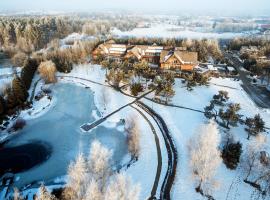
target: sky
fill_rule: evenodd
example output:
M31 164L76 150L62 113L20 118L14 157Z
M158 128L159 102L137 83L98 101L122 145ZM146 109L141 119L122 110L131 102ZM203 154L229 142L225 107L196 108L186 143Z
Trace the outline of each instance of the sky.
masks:
M178 12L185 11L189 11L194 13L199 12L216 12L222 14L223 12L226 13L257 14L265 14L270 12L270 0L0 0L0 11L27 11L31 10L50 11L112 11L123 10L139 12L169 12L173 11Z

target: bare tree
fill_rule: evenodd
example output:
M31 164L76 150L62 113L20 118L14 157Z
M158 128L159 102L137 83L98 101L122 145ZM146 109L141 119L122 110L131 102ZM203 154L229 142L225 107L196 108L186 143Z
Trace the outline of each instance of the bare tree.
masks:
M136 116L130 115L125 121L125 129L127 133L127 140L129 151L131 154L133 159L137 160L139 156L140 150L140 133L138 120Z
M56 71L56 67L55 64L51 61L44 61L46 62L41 62L38 68L38 72L39 72L41 77L45 80L46 83L52 83L56 82L56 78L55 74L57 70Z
M193 178L195 179L198 184L195 190L203 195L208 195L207 193L216 186L213 178L217 169L221 162L220 152L217 148L220 142L218 130L216 124L211 120L209 124L201 126L198 130L197 134L192 137L189 142L188 147L190 159L190 164L192 171Z
M242 159L241 165L243 170L246 175L245 176L244 181L257 189L262 192L264 192L269 191L270 181L270 160L269 155L266 151L267 144L266 137L266 136L259 134L261 135L257 135L255 140L250 143L247 147L244 155Z

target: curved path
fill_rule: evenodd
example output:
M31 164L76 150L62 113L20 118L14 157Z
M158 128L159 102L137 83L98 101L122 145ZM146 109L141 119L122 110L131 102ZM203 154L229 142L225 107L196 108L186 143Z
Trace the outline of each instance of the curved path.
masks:
M151 115L157 124L163 136L168 155L168 165L165 178L162 184L160 195L160 199L163 199L170 200L170 193L176 174L177 165L178 157L177 150L175 146L166 124L162 117L158 114L152 109L150 107L139 101L135 103L137 105L150 115Z
M162 156L161 152L159 139L155 129L151 122L150 121L142 111L132 105L130 106L137 111L146 121L149 125L151 129L153 134L154 134L157 151L157 153L158 163L156 173L155 180L152 188L151 195L148 199L156 199L156 194L157 188L159 184L160 177L162 168Z

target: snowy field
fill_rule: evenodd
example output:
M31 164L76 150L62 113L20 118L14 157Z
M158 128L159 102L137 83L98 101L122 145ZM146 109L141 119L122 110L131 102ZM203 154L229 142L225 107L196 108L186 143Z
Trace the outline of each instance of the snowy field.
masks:
M185 38L196 39L207 38L224 39L228 39L243 36L245 36L245 33L222 33L206 32L192 31L179 26L168 24L164 24L160 23L158 24L154 24L149 28L136 28L130 31L123 32L117 29L116 28L112 30L112 34L119 37L149 37L170 38Z
M191 176L191 171L189 171L189 162L187 149L187 145L190 138L197 130L198 126L208 121L202 113L154 104L147 100L143 101L150 106L154 106L154 108L163 118L167 124L174 139L178 150L179 156L177 176L173 189L172 194L173 199L206 199L194 191L196 186L194 183ZM250 118L259 112L266 123L266 127L270 127L270 110L258 108L252 101L241 87L239 81L234 81L230 79L212 78L210 86L201 86L195 87L193 91L189 91L184 87L179 79L176 80L175 88L176 94L172 100L174 104L201 110L207 105L208 105L213 95L218 93L219 90L223 90L228 91L230 99L229 101L242 104L241 105L240 113ZM236 170L228 170L223 163L218 170L216 178L219 183L219 189L213 192L213 196L215 199L226 200L237 199L241 200L252 199L261 199L256 196L257 191L255 189L243 182L244 177L239 168ZM243 151L248 142L246 133L243 126L239 125L238 127L231 128L230 132L234 135L236 141L240 141L243 145ZM224 129L219 128L221 136L224 135ZM226 86L232 87L236 89L227 88ZM251 141L255 138L251 138Z
M195 192L195 186L189 168L189 162L187 148L187 144L192 135L196 132L197 128L208 121L202 113L192 111L183 109L165 106L157 104L143 98L143 102L153 108L156 112L162 116L166 123L172 136L178 151L178 158L177 175L171 193L172 199L176 200L181 199L206 199L199 194ZM172 99L173 104L201 110L208 104L214 94L217 94L219 90L224 90L228 92L230 97L229 101L235 103L241 103L241 108L240 113L250 118L259 112L266 123L266 127L270 127L270 110L258 108L240 86L241 82L230 79L212 78L209 86L196 86L193 91L188 91L181 81L181 79L176 79L175 90L175 95ZM137 118L140 124L141 136L140 144L141 148L139 160L126 170L124 169L131 177L134 183L140 184L141 188L140 200L149 198L155 178L157 165L157 151L154 136L149 125L146 121L136 110L131 107L126 107L106 120L102 125L109 128L116 127L119 120L131 115ZM75 66L71 73L67 74L58 73L58 81L63 82L74 83L83 87L88 86L94 93L94 98L95 104L103 116L134 100L134 98L123 95L111 88L106 86L105 73L98 65L87 65ZM228 170L223 163L218 169L216 178L219 183L219 188L211 193L214 198L219 200L230 200L237 199L241 200L252 199L258 199L256 190L249 185L243 182L243 175L241 169L233 170ZM166 171L167 163L167 154L164 142L156 124L148 114L144 113L154 126L160 139L160 145L162 156L162 170L156 196L159 196L160 187ZM242 124L230 129L230 133L235 137L236 141L243 143L243 151L248 143L247 135ZM39 117L50 110L50 105L53 105L55 100L51 104L45 99L38 103L34 104L34 109L31 113L35 117ZM102 101L102 93L105 91L110 100L106 105L105 110ZM52 183L50 188L59 187L57 184L60 180L66 180L65 177L57 177ZM22 112L22 116L28 119L32 118L33 116L28 116L29 112ZM221 136L225 134L224 128L218 128ZM123 165L131 158L127 155L122 162ZM104 84L100 85L81 79L86 79ZM91 113L92 117L99 119L97 113ZM46 109L39 109L47 105ZM148 95L153 98L153 93ZM31 190L32 194L37 190ZM36 87L41 87L42 83ZM30 190L25 192L26 195ZM251 141L255 138L251 138Z
M174 200L183 199L206 199L199 194L195 192L195 185L191 177L191 173L189 170L189 161L187 155L187 142L200 125L209 122L202 113L159 105L144 99L143 101L159 113L163 118L167 124L172 135L178 150L179 156L177 175L172 192L172 196ZM232 79L212 78L209 86L201 86L195 87L193 91L188 91L181 82L181 79L176 79L176 83L174 87L176 93L172 100L173 104L203 110L206 105L208 105L213 95L218 93L219 89L229 92L230 102L241 104L240 114L251 117L259 112L266 123L266 127L270 127L270 110L258 108L241 87L241 82ZM211 194L217 199L239 199L241 200L257 198L255 189L243 182L243 176L241 169L233 170L228 170L222 162L218 170L216 178L219 183L219 188ZM142 156L136 164L127 170L135 182L141 183L142 193L142 197L146 197L149 192L149 187L152 186L154 174L150 175L148 170L150 165L155 167L156 154L154 150L153 138L146 134L142 130L142 137L141 141L142 149ZM104 82L104 72L95 67L82 66L73 70L71 74L75 76L79 75L92 80L100 82ZM230 131L237 141L243 142L243 151L248 143L247 135L242 124L237 127L233 127ZM111 106L110 110L116 109L125 98L112 90L115 96L111 96ZM116 121L112 119L124 117L129 109L125 109L115 115L106 123L110 123L110 120ZM163 167L166 162L166 150L163 143L162 147ZM144 120L140 119L142 128L148 127ZM224 135L224 128L219 128L221 136ZM154 157L152 159L145 155L145 152ZM154 96L150 93L149 97ZM96 104L100 101L97 99ZM150 133L150 129L146 132Z
M130 115L138 119L140 127L141 134L140 145L141 146L140 155L138 161L134 163L131 167L126 170L126 173L131 176L134 183L138 183L140 185L141 189L140 199L148 199L151 193L152 187L155 179L157 164L157 151L155 147L155 143L154 136L149 125L139 113L134 109L130 107L127 107L112 116L101 125L108 127L115 127L117 122L121 119L125 119ZM103 105L100 98L105 87L106 93L110 100L106 107L106 111L102 113L105 115L134 100L134 98L128 97L118 92L111 88L98 85L83 80L79 80L74 78L65 78L61 81L71 81L79 84L87 85L94 91L95 95L95 104L100 111L104 110ZM71 73L66 76L71 76L83 78L98 82L106 85L105 78L105 70L101 70L100 66L96 65L82 65L78 66L75 66ZM160 140L160 145L162 152L162 163L167 163L167 156L164 141ZM159 191L161 186L162 181L165 175L165 169L167 165L163 164L161 173L160 182L157 191ZM153 121L153 119L150 120L154 126L156 130L159 130L157 126ZM157 131L157 134L162 138L161 132ZM131 158L127 158L122 162L124 163ZM156 194L159 196L159 193Z
M154 136L149 125L135 109L131 107L126 107L106 120L105 122L100 125L105 127L108 129L118 127L117 125L121 119L125 119L130 115L138 119L141 135L140 143L141 149L141 153L137 162L133 163L129 168L124 167L123 171L130 175L134 183L139 184L141 189L140 199L148 199L150 195L155 178L157 165L157 153ZM109 113L134 100L133 98L123 95L111 88L79 79L77 78L83 78L98 82L99 83L105 84L105 70L101 70L100 66L90 65L82 65L80 66L75 66L73 71L68 74L64 74L58 73L58 82L63 83L73 83L82 87L89 87L94 94L94 101L97 108L102 114L103 116ZM27 120L36 120L51 110L59 99L53 96L52 101L48 101L46 97L44 97L39 101L34 101L33 106L30 110L22 111L20 117L24 118ZM53 180L48 181L51 189L59 187L58 182L66 182L66 176L61 177L57 177ZM100 99L105 89L106 93L110 100L106 105L106 111ZM162 162L167 163L166 151L164 142L160 141L160 145L162 150ZM35 189L30 189L23 192L24 195L29 195L29 198L38 191ZM126 165L129 161L131 156L127 155L119 164ZM161 184L164 178L166 165L163 165L162 172L160 179ZM43 85L42 81L40 81L36 88L35 94L37 94L40 89ZM96 119L100 118L94 111L90 114ZM119 127L117 130L124 133L123 128ZM87 133L82 134L91 134L96 128ZM161 185L159 183L157 191L160 190ZM68 77L60 78L60 76L70 76ZM20 181L20 176L15 179ZM34 82L38 80L36 76Z

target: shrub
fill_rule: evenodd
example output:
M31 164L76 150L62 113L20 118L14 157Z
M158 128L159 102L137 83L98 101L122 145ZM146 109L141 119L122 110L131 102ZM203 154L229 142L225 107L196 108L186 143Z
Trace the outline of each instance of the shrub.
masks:
M41 77L45 80L45 83L54 83L56 82L56 78L55 74L56 72L56 68L55 64L51 61L44 61L46 62L41 62L38 68L38 72L39 72Z
M242 144L239 142L235 143L230 143L225 146L222 152L222 155L223 161L227 168L232 169L236 169L237 166L239 162L242 151Z
M133 83L130 88L131 90L131 94L135 96L137 96L139 92L142 92L143 90L143 86L139 83Z

